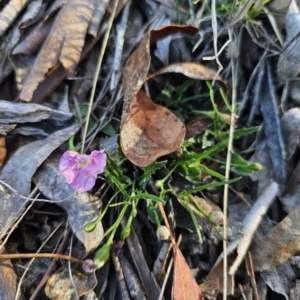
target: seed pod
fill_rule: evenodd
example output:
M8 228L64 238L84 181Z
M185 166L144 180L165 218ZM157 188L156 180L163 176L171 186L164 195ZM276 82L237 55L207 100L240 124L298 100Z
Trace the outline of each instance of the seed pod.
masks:
M156 234L158 238L159 239L163 241L164 241L168 240L170 236L170 232L168 228L165 226L159 226L157 229Z
M93 273L95 269L90 265L93 265L93 260L89 259L88 259L84 261L88 263L87 264L83 264L79 265L79 263L76 268L76 274L81 277L84 278L88 278L89 274Z
M224 223L224 214L220 211L213 211L211 212L210 212L209 216L209 220L215 225L223 225Z

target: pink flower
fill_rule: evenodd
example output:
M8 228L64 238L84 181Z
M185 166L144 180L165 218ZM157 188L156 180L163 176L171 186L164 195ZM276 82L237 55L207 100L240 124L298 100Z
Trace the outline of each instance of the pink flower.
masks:
M97 151L95 150L89 155L81 155L76 152L72 151L66 151L61 158L59 164L59 169L65 177L67 183L74 189L76 189L80 192L85 192L93 188L98 174L102 173L106 165L106 155L104 150Z

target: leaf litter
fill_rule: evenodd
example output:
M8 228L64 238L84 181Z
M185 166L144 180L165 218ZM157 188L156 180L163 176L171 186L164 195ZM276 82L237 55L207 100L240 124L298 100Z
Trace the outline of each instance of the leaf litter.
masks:
M0 22L1 40L0 82L4 97L0 102L1 164L0 174L3 203L0 225L3 251L21 252L36 250L39 239L59 222L68 223L74 235L68 254L82 258L94 258L103 268L87 274L79 270L81 265L56 262L58 267L46 284L45 291L50 299L114 297L120 287L122 295L134 299L156 299L163 295L165 299L218 299L226 289L227 296L237 299L275 299L280 295L287 299L297 299L299 250L297 233L299 181L299 129L297 77L299 72L297 20L298 5L295 0L282 4L281 14L286 14L286 25L277 15L271 16L275 5L260 5L251 1L229 8L215 3L212 10L201 3L173 3L166 1L130 1L123 12L126 1L55 1L48 3L38 1L11 1L1 4ZM82 194L68 186L58 168L59 158L66 149L78 150L82 145L89 153L104 147L108 156L108 164L103 176L98 177L91 191ZM229 194L229 216L221 214L224 158L228 138L231 109L230 102L235 92L243 102L239 116L235 121L236 131L232 155L231 190ZM80 129L86 118L87 104L98 54L113 6L119 4L115 20L108 40L97 87L86 139L82 135ZM158 206L162 203L169 218L174 260L173 279L168 281L170 261L166 249L163 254L164 265L154 270L153 265L166 241L158 241L154 231L164 225ZM13 279L2 283L8 300L18 296L20 292L16 285L19 265L27 264L25 258L12 261L8 278L6 264L1 264L1 277ZM224 219L227 229L228 259L224 261L220 250ZM38 281L20 291L29 299ZM201 15L211 16L217 10L218 24ZM176 245L173 234L184 236L180 246ZM95 279L102 270L107 270L105 281ZM232 76L237 76L237 90L232 89ZM285 25L287 34L284 46L282 34ZM225 26L227 17L232 22L230 30ZM65 78L64 88L54 90ZM244 175L242 180L236 181L235 173ZM62 111L62 102L68 106L67 113ZM52 242L58 244L60 238L54 237ZM222 221L214 222L214 217L221 217ZM237 20L245 25L241 30ZM115 264L109 264L110 255ZM47 221L40 216L47 214ZM254 127L245 130L245 125Z

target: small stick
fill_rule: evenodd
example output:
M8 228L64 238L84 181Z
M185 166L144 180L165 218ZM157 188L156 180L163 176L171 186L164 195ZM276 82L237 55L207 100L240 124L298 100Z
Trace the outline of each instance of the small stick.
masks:
M95 265L78 258L73 257L66 255L54 253L26 253L24 254L20 253L18 254L0 254L0 259L8 259L27 258L49 258L62 259L75 262L80 264L84 264L94 268L98 267Z
M250 252L249 250L245 260L246 264L246 267L248 275L250 278L251 285L252 287L253 295L253 299L255 300L259 300L259 297L257 289L257 285L256 280L254 275L254 271L252 257Z
M51 263L48 268L43 277L40 281L38 285L32 294L29 300L34 300L39 292L50 276L51 271L52 271L55 266L57 262L57 259L53 259ZM71 231L69 226L56 252L56 254L61 254L64 248L68 237Z

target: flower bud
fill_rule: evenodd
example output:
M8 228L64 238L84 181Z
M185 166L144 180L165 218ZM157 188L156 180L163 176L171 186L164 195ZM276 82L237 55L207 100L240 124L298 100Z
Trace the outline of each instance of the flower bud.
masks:
M210 212L209 216L209 220L215 225L223 225L224 223L224 216L223 212L219 211L214 211Z
M90 259L86 259L88 260L85 260L86 264L77 264L77 265L75 270L77 275L84 278L88 278L89 275L94 272L95 268L92 266L94 265L94 261Z
M94 265L98 266L97 267L97 269L99 269L104 266L104 265L109 258L110 254L110 248L111 244L109 243L105 243L96 253L94 259Z
M158 239L163 240L161 241L165 241L168 240L170 236L170 232L169 229L165 226L159 226L157 229L156 234Z

